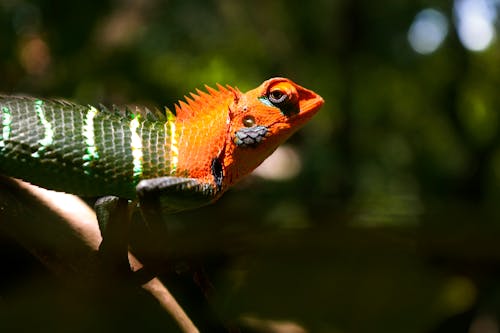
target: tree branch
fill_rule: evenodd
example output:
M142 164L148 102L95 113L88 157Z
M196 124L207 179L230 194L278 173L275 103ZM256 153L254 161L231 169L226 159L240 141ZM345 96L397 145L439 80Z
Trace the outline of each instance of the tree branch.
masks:
M77 281L83 282L102 277L101 266L97 254L102 239L94 211L79 198L68 194L46 190L15 179L0 176L0 229L17 241L57 275L66 279L73 278ZM159 303L162 309L172 317L182 332L191 333L199 332L193 323L168 290L158 278L154 277L140 286ZM129 251L128 255L130 266L133 272L138 272L143 266Z

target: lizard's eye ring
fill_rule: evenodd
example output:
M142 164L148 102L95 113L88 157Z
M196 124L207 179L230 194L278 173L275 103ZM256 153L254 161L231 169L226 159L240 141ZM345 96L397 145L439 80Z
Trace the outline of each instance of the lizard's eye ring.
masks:
M288 97L288 95L284 92L281 90L278 89L270 91L268 97L269 101L275 105L278 105L286 101Z
M251 115L247 115L243 117L242 122L245 127L252 127L256 125L255 117Z
M268 89L267 98L274 106L281 107L290 105L296 103L298 99L298 92L294 86L287 82L280 82L273 85Z

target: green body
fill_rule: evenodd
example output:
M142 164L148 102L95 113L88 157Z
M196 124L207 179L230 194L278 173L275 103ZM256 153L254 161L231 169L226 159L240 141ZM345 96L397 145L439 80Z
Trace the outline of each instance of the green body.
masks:
M142 115L108 110L74 104L63 101L51 101L22 97L0 96L0 173L21 179L46 188L88 196L114 195L124 198L134 198L137 184L140 180L175 175L175 139L175 118L153 119Z

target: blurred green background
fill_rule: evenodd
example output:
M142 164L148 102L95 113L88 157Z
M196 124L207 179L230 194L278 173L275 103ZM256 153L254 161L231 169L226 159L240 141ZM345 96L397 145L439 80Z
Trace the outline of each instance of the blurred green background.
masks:
M500 91L500 45L497 40L499 0L411 1L382 0L254 1L207 0L47 1L0 0L0 91L69 99L81 103L171 105L190 91L207 84L232 84L245 91L274 76L285 76L322 95L326 102L320 113L276 154L270 165L237 186L213 206L171 217L175 238L168 243L176 254L212 263L213 282L219 292L214 308L218 315L230 321L244 318L249 326L266 319L292 321L308 332L461 332L482 333L499 332L500 298Z

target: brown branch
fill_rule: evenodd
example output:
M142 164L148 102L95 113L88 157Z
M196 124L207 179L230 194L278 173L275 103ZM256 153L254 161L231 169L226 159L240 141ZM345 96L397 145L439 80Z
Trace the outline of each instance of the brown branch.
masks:
M78 197L63 193L46 190L17 180L0 176L0 228L28 250L53 272L64 278L73 278L77 281L94 279L99 276L100 262L97 258L98 248L102 240L95 213ZM155 277L142 285L143 290L150 294L177 324L182 332L192 333L199 332L193 323L168 290L159 279ZM131 270L135 273L142 268L142 264L129 252L128 256Z

